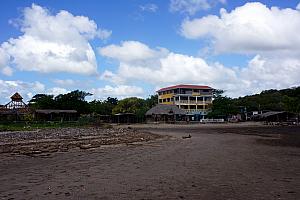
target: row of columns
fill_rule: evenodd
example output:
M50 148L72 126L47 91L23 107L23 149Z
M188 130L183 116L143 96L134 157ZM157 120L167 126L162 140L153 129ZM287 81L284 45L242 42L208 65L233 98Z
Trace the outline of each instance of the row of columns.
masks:
M205 98L203 97L202 99L203 109L205 109ZM190 109L190 96L188 96L188 109ZM179 98L179 108L181 108L181 100L180 96L178 96ZM196 111L197 109L198 97L194 97L196 98Z

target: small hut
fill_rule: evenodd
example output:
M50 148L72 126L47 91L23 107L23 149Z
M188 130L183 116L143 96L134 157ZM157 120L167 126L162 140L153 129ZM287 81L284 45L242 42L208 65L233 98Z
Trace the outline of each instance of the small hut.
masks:
M74 121L78 120L78 114L76 110L66 110L48 109L37 109L36 111L35 109L34 116L35 120L40 121Z
M159 122L157 121L170 122L181 121L181 120L185 119L186 113L185 111L179 108L175 105L171 105L159 104L147 111L145 115L146 115L147 122Z
M129 124L138 122L137 121L137 118L135 114L133 113L118 113L112 116L112 122L115 123L125 123Z
M11 121L11 120L15 121L20 120L24 117L23 116L31 112L27 104L23 102L23 98L17 91L15 94L11 96L11 101L3 106L0 107L0 120L7 120Z
M256 114L256 119L263 121L270 122L286 122L291 121L291 120L296 118L296 116L295 114L284 111L271 111L264 113L257 115Z
M28 105L23 102L23 97L17 92L15 94L11 96L11 101L4 106L5 108L10 109L21 109L29 107L27 106Z

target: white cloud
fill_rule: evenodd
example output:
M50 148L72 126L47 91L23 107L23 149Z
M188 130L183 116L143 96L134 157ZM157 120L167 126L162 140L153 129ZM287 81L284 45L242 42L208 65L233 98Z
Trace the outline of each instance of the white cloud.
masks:
M95 55L89 41L97 37L104 39L110 36L111 31L99 29L94 21L84 16L75 16L68 12L63 10L54 15L53 15L46 9L32 3L32 6L24 9L23 17L20 21L19 26L23 34L17 38L11 38L6 42L2 43L1 48L9 57L10 63L7 63L8 59L6 59L6 63L17 67L18 69L26 71L37 71L46 73L51 72L67 72L90 75L97 73L97 65Z
M223 85L228 93L234 96L249 94L272 88L277 88L277 89L300 85L300 81L298 77L300 76L300 35L297 33L300 28L300 14L299 10L289 8L281 9L277 7L273 7L269 8L264 4L256 2L257 3L248 3L229 12L224 9L220 9L220 16L211 15L196 19L191 20L187 19L182 23L181 30L183 35L187 38L192 39L207 38L210 42L210 44L217 53L235 53L253 55L253 59L251 59L246 67L242 68L232 69L238 78L236 84L229 88L227 83L234 83L230 81Z
M123 44L119 45L121 46L113 45L117 52L124 50L128 54L125 59L121 56L113 54L108 54L109 58L114 58L119 61L119 67L117 72L106 71L102 76L106 76L106 80L111 79L111 82L118 83L121 79L122 83L132 80L138 80L157 85L163 86L171 84L184 83L207 84L222 85L227 82L228 83L237 81L236 72L223 66L223 65L216 63L210 65L206 63L206 61L201 58L173 53L165 49L163 54L153 53L149 56L139 56L139 62L132 62L132 59L127 58L136 58L135 51L131 51L127 48L123 49ZM139 43L142 46L149 52L155 52L156 50L149 48L147 45ZM156 65L149 65L149 63L156 63ZM134 52L134 54L130 56L130 52Z
M227 3L227 0L219 0L220 3L225 4Z
M13 73L13 71L11 67L5 66L7 67L4 67L1 71L4 75L9 76L11 76Z
M33 82L26 82L18 80L9 81L1 80L0 78L0 103L4 104L9 102L10 101L10 97L16 92L20 93L23 98L24 98L23 101L26 102L32 98L35 94L51 94L55 96L59 95L60 94L65 94L69 92L71 92L66 89L61 87L46 88L46 86L40 82L37 81Z
M142 60L149 59L156 57L159 52L156 51L151 49L146 45L140 42L136 41L125 41L120 44L122 45L109 45L105 47L99 48L99 53L103 56L104 56L122 61L129 62Z
M300 10L300 2L299 2L296 7L297 10Z
M158 10L158 6L155 4L151 4L153 3L149 4L141 5L139 6L141 11L154 12L156 12Z
M202 84L209 85L215 88L227 90L227 95L236 97L242 95L252 94L266 89L275 88L283 88L300 85L300 60L296 58L287 58L283 59L279 57L276 59L269 57L257 55L250 60L247 66L243 68L233 67L227 67L219 63L207 63L203 58L174 53L165 50L165 54L154 57L150 57L140 58L139 62L128 61L119 56L114 57L120 63L116 72L108 71L105 72L106 79L114 83L125 84L132 81L141 81L159 87L177 84ZM149 59L153 63L155 59L156 65L149 65ZM147 50L156 51L144 44ZM117 49L122 46L114 45Z
M7 55L5 51L0 47L0 70L2 74L9 76L11 76L13 72L12 68L8 66L9 56L10 55Z
M121 84L125 82L124 78L121 77L108 70L105 70L102 74L100 78L103 80L109 81L116 84Z
M97 32L96 36L103 40L105 40L109 38L111 36L112 32L111 30L101 29L100 28Z
M300 35L298 34L300 27L300 12L289 8L283 9L276 7L269 8L262 3L254 2L252 3L248 3L229 12L224 9L220 9L220 16L210 15L200 18L191 20L187 19L182 23L181 30L183 36L190 39L207 38L211 38L211 42L217 52L256 53L263 52L286 51L292 52L300 49Z
M78 82L74 80L70 79L54 79L53 82L58 85L63 86L73 86L77 84Z
M211 6L208 0L171 0L170 5L170 11L173 12L177 12L186 13L190 15L193 15L200 10L206 10L210 8L211 8Z
M228 2L225 0L170 0L170 4L169 9L171 12L177 12L184 13L189 15L193 15L197 13L198 11L203 10L207 10L217 5L219 4L217 3L225 4Z
M118 99L122 99L127 97L138 96L143 94L144 92L142 88L136 86L120 85L114 87L109 85L104 86L106 87L100 88L94 88L89 91L93 94L94 99L95 98L100 99L105 99L108 97L117 97Z
M185 55L179 54L171 53L163 58L159 60L160 64L159 68L149 67L145 67L142 65L136 66L129 63L121 63L118 71L118 75L125 79L136 79L146 81L155 84L169 84L186 82L195 83L210 84L212 80L219 82L223 82L224 79L230 78L230 79L234 78L234 74L232 74L230 70L228 70L221 65L217 64L212 65L208 65L203 59ZM222 72L223 76L219 76Z
M264 57L257 55L252 59L250 60L248 66L240 70L240 76L241 80L246 80L249 84L246 90L251 87L252 92L256 92L267 89L274 88L280 89L298 85L300 85L300 60L293 58L270 58Z
M59 87L54 87L52 88L51 88L47 90L47 94L50 94L56 96L60 94L65 94L69 92L71 92L67 90L67 89Z
M41 93L45 92L45 85L37 81L33 82L26 82L18 80L12 81L10 81L0 80L0 98L1 103L8 103L9 100L10 102L10 96L12 96L15 92L19 92L23 97L25 101L29 100L32 96L32 93L36 94L37 93Z

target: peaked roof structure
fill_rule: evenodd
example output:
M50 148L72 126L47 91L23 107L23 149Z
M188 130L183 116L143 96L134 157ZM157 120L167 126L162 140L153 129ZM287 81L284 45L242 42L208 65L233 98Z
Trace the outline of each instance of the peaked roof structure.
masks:
M55 114L64 113L77 113L77 111L75 110L67 110L51 109L37 109L36 108L35 113L46 114L57 113Z
M184 110L180 109L175 105L167 105L163 104L159 104L153 107L149 110L147 111L145 115L176 115L186 115L186 112Z
M24 98L17 92L15 94L11 96L11 99L14 101L20 101Z
M25 112L29 111L29 109L26 103L24 103L22 99L24 98L17 92L15 94L11 96L11 101L5 105L1 107L1 111L5 111L5 112L9 110L16 110L20 111Z

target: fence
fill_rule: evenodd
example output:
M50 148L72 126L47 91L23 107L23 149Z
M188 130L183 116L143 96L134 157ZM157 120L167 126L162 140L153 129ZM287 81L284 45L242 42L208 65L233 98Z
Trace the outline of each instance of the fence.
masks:
M224 119L201 119L200 122L203 123L224 123Z

